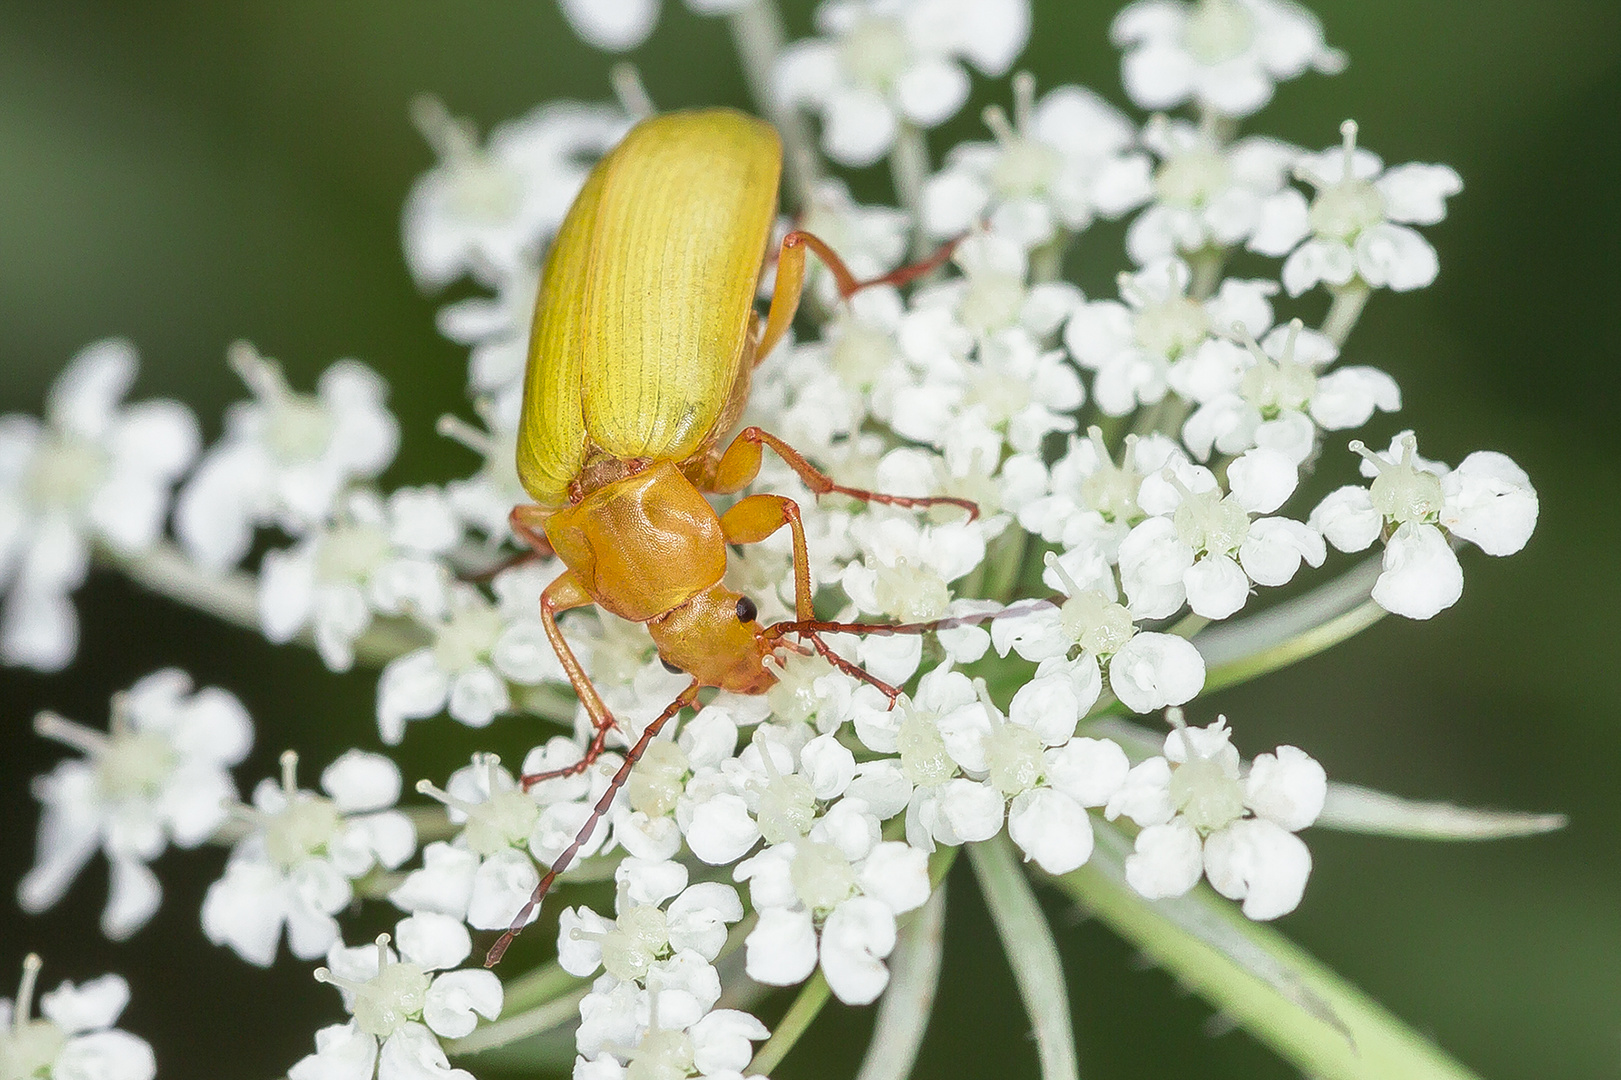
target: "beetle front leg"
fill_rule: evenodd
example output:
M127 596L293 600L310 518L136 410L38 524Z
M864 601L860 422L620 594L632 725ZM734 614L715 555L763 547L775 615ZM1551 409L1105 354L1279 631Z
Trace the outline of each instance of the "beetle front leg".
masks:
M790 527L792 538L797 620L814 619L807 545L799 507L794 501L782 496L759 494L742 499L721 516L721 527L728 544L750 544L762 541L786 524Z
M809 462L803 455L779 438L756 427L743 429L704 475L705 489L725 495L740 490L756 477L762 463L764 447L770 447L794 472L817 497L836 492L862 501L913 508L924 508L937 505L952 505L967 510L970 521L978 518L979 508L973 501L952 497L915 497L894 495L840 485Z
M581 761L562 769L521 776L520 783L524 791L543 781L579 774L589 768L603 752L608 732L616 727L616 722L562 634L555 616L562 611L592 605L594 601L571 571L565 571L550 583L542 593L540 602L543 628L571 684L592 722L595 734Z

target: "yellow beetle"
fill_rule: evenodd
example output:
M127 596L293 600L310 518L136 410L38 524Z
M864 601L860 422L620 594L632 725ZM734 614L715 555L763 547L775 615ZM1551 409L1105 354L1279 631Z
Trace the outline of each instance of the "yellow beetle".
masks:
M560 611L595 604L623 618L646 624L666 666L690 675L693 682L643 731L579 836L558 858L486 961L493 965L597 825L649 741L707 685L745 694L764 693L777 679L767 660L794 633L839 667L895 693L829 650L818 634L836 631L895 632L899 627L815 622L805 537L797 504L781 495L751 494L718 515L704 494L735 494L758 475L764 446L779 454L817 495L833 492L907 507L951 503L977 515L977 506L962 499L896 497L837 485L781 440L751 426L722 448L746 404L753 367L779 342L795 315L803 285L807 247L829 265L845 297L862 286L827 246L809 233L791 232L781 244L774 295L763 323L753 305L776 211L782 145L772 126L733 110L706 110L662 115L639 123L591 172L550 249L538 297L525 382L517 457L518 474L535 503L512 511L513 530L540 552L554 552L568 568L545 589L541 602L544 629L596 730L586 757L570 770L524 777L525 785L584 769L598 756L615 721L565 640L555 618ZM728 545L759 542L786 525L792 530L797 619L762 628L754 603L723 585ZM950 250L877 280L900 284L943 262Z

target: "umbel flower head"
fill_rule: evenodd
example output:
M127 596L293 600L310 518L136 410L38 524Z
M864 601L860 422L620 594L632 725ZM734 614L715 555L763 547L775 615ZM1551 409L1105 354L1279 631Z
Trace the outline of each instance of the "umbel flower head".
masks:
M147 676L112 699L110 730L104 733L45 712L35 719L38 733L83 752L84 758L64 760L50 773L35 780L34 795L43 804L35 864L18 886L18 901L25 910L38 913L56 903L92 855L104 850L111 869L110 896L101 921L102 931L112 939L125 939L148 921L161 903L160 883L147 865L170 844L192 849L207 840L224 820L237 792L228 768L243 761L252 745L253 727L246 710L231 693L211 686L193 693L190 676L174 668Z
M349 1019L321 1029L289 1080L470 1080L490 1049L583 1080L732 1080L771 1072L823 1000L886 1004L879 1030L893 1035L940 961L943 876L965 851L1032 1012L1044 1073L1075 1075L1057 946L1028 878L1055 883L1152 956L1166 935L1197 937L1217 974L1197 985L1221 1002L1226 971L1270 978L1308 1025L1406 1053L1440 1054L1373 1009L1338 1018L1332 980L1231 913L1274 920L1302 904L1312 868L1307 826L1478 836L1551 824L1418 804L1342 784L1296 745L1241 759L1223 717L1200 729L1182 721L1201 696L1338 642L1388 612L1426 619L1460 600L1466 545L1506 556L1528 543L1539 512L1530 478L1503 453L1477 450L1455 468L1421 457L1411 431L1387 441L1389 412L1414 405L1351 334L1372 292L1429 285L1440 259L1426 236L1462 183L1445 165L1384 166L1354 141L1316 155L1248 130L1247 121L1288 79L1341 66L1315 17L1286 0L1140 0L1114 20L1127 98L1156 116L1122 113L1104 93L1023 73L988 91L990 138L948 146L941 132L981 77L1011 72L1030 33L1029 0L824 0L811 38L787 44L770 0L686 0L691 10L723 17L782 145L785 200L757 184L757 233L727 267L744 286L733 332L759 328L746 301L809 299L751 371L714 368L733 389L712 414L682 413L615 353L575 387L568 362L525 372L531 335L584 313L580 334L628 332L663 347L715 299L699 289L644 290L593 306L623 250L587 220L624 183L638 210L670 205L635 170L646 134L713 122L768 133L718 112L660 120L632 72L616 70L620 105L553 101L480 136L431 97L412 112L436 159L410 191L400 225L406 265L421 288L458 290L437 314L440 333L467 350L473 424L452 404L439 421L449 475L384 486L401 437L383 376L357 360L338 360L303 391L249 345L227 354L250 391L179 491L172 545L160 537L169 496L197 451L191 415L164 401L124 407L134 355L116 341L87 348L52 389L46 420L0 419L0 660L59 668L76 647L71 594L93 559L282 645L312 646L329 670L376 679L374 717L321 717L429 761L444 736L471 743L416 781L404 806L401 766L385 754L350 748L301 789L292 750L242 804L233 775L254 734L235 697L162 670L115 699L106 733L43 713L35 727L82 753L38 779L38 857L17 895L29 912L51 906L98 850L113 868L103 930L123 938L150 919L162 893L149 864L170 845L231 847L200 911L203 934L260 967L286 948L339 990ZM128 993L114 976L32 1000L38 961L27 963L17 1006L0 1009L0 1080L152 1080L151 1050L112 1027ZM642 587L668 561L659 538L715 526L701 506L670 524L602 510L636 484L668 473L715 497L721 542L700 586L723 598L715 637L688 629L696 601ZM572 542L555 508L530 506L517 469L561 411L601 451L572 479L581 536L649 541L618 569ZM658 20L660 0L562 0L562 13L586 40L612 50L637 46ZM708 423L682 461L608 439L599 412L620 410L657 427ZM692 675L691 655L743 626L769 654L721 691ZM740 219L730 201L673 224L671 247L705 258ZM776 1035L737 1002L762 988L804 985ZM831 174L888 157L895 205L855 203L866 178ZM549 280L542 259L591 236L581 280ZM1354 463L1365 479L1301 506L1313 474ZM1078 256L1119 274L1092 296L1064 277ZM1378 545L1379 558L1317 585L1332 555ZM488 748L546 725L514 771ZM477 932L500 932L486 958L502 972L464 969ZM1126 238L1114 264L1092 225L1116 218ZM555 965L530 930L558 909ZM798 274L809 231L836 254ZM1174 731L1162 739L1139 719L1167 708ZM706 150L695 168L724 172L730 152ZM1297 298L1323 285L1328 315ZM600 583L621 571L632 604Z
M66 981L39 997L40 1018L32 1017L37 977L43 963L38 955L30 954L24 958L20 987L15 999L0 999L0 1076L25 1080L39 1076L59 1080L154 1080L157 1066L150 1045L138 1037L113 1026L129 1001L129 985L118 975L105 975L78 986Z
M415 1080L426 1075L471 1080L470 1072L451 1068L439 1039L462 1037L472 1032L479 1016L492 1020L501 1013L503 995L501 983L493 973L482 970L446 970L460 964L471 953L471 940L465 925L447 916L424 913L400 921L394 936L379 934L374 946L348 948L335 944L329 952L327 966L316 969L315 979L337 986L352 1017L348 1023L326 1027L316 1033L317 1050L288 1069L289 1080ZM389 944L398 939L398 954Z
M172 486L190 465L197 452L199 435L193 414L179 403L157 400L124 407L121 402L136 377L137 361L132 344L111 338L82 349L54 383L49 394L45 423L14 413L0 419L0 662L56 671L70 663L78 646L78 621L68 596L85 581L94 545L101 545L117 556L134 556L148 551L161 534Z

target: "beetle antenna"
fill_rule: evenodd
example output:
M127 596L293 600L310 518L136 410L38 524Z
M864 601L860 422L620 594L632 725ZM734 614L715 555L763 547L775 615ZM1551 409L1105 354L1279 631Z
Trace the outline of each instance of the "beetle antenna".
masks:
M509 927L488 951L485 960L485 968L493 967L501 958L538 908L557 877L568 869L577 854L591 836L626 783L631 771L664 725L686 707L695 703L700 684L695 679L663 712L645 727L611 780L607 789L592 809L591 814L575 837L553 862L550 868L537 885L530 898L517 913Z
M622 61L612 66L610 80L615 95L623 109L637 122L655 116L657 111L635 65L627 61Z

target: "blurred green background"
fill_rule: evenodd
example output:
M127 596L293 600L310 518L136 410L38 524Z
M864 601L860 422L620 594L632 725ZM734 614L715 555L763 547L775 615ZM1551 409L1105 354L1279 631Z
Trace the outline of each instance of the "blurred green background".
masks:
M1455 462L1473 448L1505 450L1530 472L1543 499L1540 529L1525 553L1503 563L1472 553L1463 602L1426 625L1391 619L1339 650L1210 701L1230 715L1246 753L1293 741L1323 760L1331 776L1421 797L1570 813L1573 826L1551 839L1450 847L1312 833L1316 872L1288 933L1491 1078L1606 1077L1621 1074L1621 725L1617 725L1621 496L1615 413L1621 401L1621 13L1612 0L1333 0L1315 5L1350 69L1286 85L1260 126L1309 148L1330 145L1347 115L1385 160L1452 163L1467 185L1433 238L1443 257L1440 282L1420 295L1376 297L1349 354L1395 373L1426 453ZM429 89L484 128L554 97L606 98L608 59L577 43L547 0L514 3L5 0L0 5L0 411L37 411L49 382L77 347L106 334L131 336L145 359L136 395L184 398L214 435L222 406L243 392L222 361L227 342L245 336L284 362L298 386L338 356L359 356L390 376L407 443L389 482L439 480L471 471L472 456L432 435L434 417L461 404L465 356L433 331L435 299L417 295L398 255L398 208L430 154L405 117L411 95ZM40 707L102 725L109 693L167 663L240 693L259 722L259 744L240 776L248 786L291 744L317 769L345 745L375 746L370 676L333 677L307 652L274 649L100 575L79 596L86 631L78 664L59 677L1 672L0 878L8 891L29 865L36 812L25 782L61 756L27 729ZM0 915L0 987L30 947L46 954L45 985L116 969L135 984L124 1026L151 1039L167 1078L278 1076L340 1012L336 998L293 962L262 974L202 940L195 913L223 855L169 854L158 867L169 893L157 920L126 945L108 946L94 930L106 886L99 862L47 916ZM1242 1033L1223 1034L1205 1006L1048 896L1069 965L1085 1077L1286 1077L1292 1071ZM953 877L943 993L917 1076L1035 1076L1035 1051L971 880ZM660 33L632 56L660 106L746 102L724 25L668 1ZM1039 0L1026 64L1045 86L1080 81L1123 103L1105 5ZM778 1073L786 1078L848 1075L858 1063L871 1013L833 1007ZM440 777L478 741L513 755L532 742L532 727L511 719L480 740L447 721L413 730L404 752L407 775ZM1079 258L1085 284L1104 283L1122 261L1107 232ZM882 196L886 177L876 168L856 177L858 194ZM809 29L809 3L786 6L793 33ZM1006 97L1005 85L976 81L976 104ZM942 133L974 136L976 106Z

